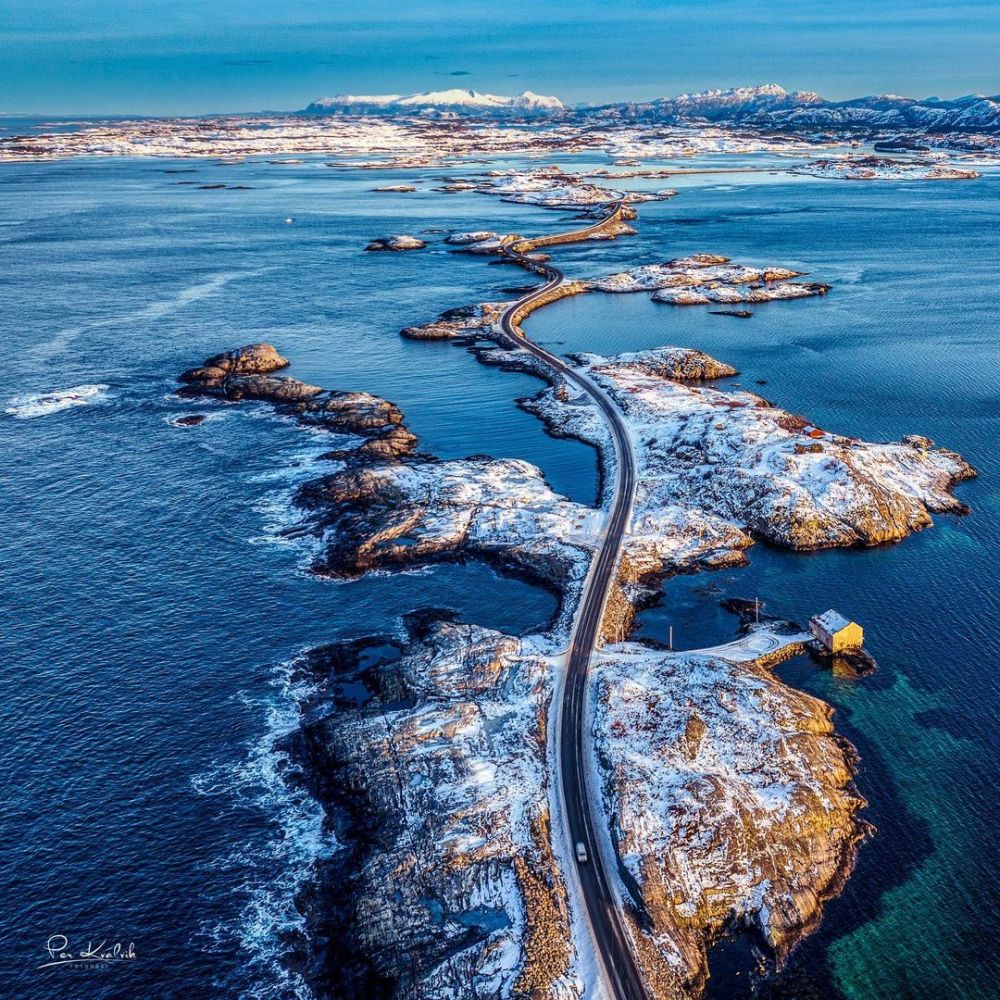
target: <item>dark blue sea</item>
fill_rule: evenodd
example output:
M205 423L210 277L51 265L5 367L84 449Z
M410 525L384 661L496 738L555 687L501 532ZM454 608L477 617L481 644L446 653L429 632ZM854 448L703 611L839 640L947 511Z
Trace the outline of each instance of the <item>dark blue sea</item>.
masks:
M372 187L416 178L412 172L341 173L316 160L299 164L73 160L0 166L0 300L6 360L0 396L1 733L6 792L0 834L0 995L21 998L310 997L308 986L278 960L300 921L294 899L316 859L338 849L317 806L285 779L286 762L275 744L296 722L287 664L305 647L396 627L401 614L421 605L452 606L466 619L520 633L543 628L555 609L553 596L475 564L333 584L306 574L307 549L276 536L294 518L287 497L329 442L259 407L183 403L171 395L176 374L218 350L261 339L277 344L298 378L331 388L371 391L399 403L424 449L446 458L483 453L534 461L557 490L590 504L598 487L593 450L551 437L515 403L540 383L480 365L456 346L401 341L397 330L453 306L500 296L524 275L438 246L413 254L361 254L372 236L435 229L560 230L567 217L474 194L373 194ZM754 547L749 568L667 581L660 604L642 615L641 633L693 648L730 637L737 623L717 606L723 596L761 597L769 613L800 619L832 606L862 621L880 669L868 679L838 679L807 663L786 664L781 675L836 705L838 726L862 752L858 783L879 833L862 848L856 873L786 974L784 995L851 998L995 997L996 768L1000 396L998 392L1000 175L968 183L857 183L750 174L686 177L676 200L642 207L638 238L559 249L567 273L586 275L700 251L797 267L834 286L827 298L759 307L749 322L653 304L644 296L590 296L564 301L530 319L531 335L560 349L611 353L667 344L698 347L741 368L741 383L831 429L880 440L918 432L962 453L982 474L958 490L972 510L888 549L803 556ZM47 968L46 942L62 935L69 950L119 942L136 957L113 964ZM748 975L721 955L713 995L748 996ZM190 411L209 416L196 428L171 422ZM37 399L37 395L73 388L77 398ZM248 189L201 189L220 182Z

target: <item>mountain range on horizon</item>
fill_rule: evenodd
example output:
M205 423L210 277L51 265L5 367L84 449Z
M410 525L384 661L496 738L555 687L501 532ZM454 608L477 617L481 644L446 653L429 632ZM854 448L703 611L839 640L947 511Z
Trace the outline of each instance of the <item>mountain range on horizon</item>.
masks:
M339 95L315 100L301 114L432 115L449 114L472 116L529 117L539 116L598 117L624 122L667 124L701 121L740 124L772 129L834 128L849 129L894 128L930 131L1000 131L1000 95L973 94L951 99L932 97L917 99L892 94L870 95L843 101L831 101L812 91L788 91L776 83L706 91L644 101L568 106L556 97L524 92L515 96L501 96L460 89L404 95Z

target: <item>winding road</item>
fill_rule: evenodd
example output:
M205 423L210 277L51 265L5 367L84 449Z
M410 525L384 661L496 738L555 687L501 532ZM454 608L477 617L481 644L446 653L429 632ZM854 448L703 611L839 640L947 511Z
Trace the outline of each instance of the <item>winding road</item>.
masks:
M578 877L581 898L585 901L588 922L608 986L616 1000L646 1000L648 994L634 954L625 914L601 850L603 817L598 809L596 818L588 785L587 674L612 583L615 578L624 535L629 524L636 483L635 459L628 433L618 409L598 385L557 356L528 339L516 321L526 307L543 298L565 280L562 272L551 264L534 261L509 246L502 251L506 257L548 278L547 282L509 306L499 320L500 329L512 346L527 350L567 381L579 387L600 408L612 432L616 458L615 489L603 537L586 579L571 638L559 712L556 752L566 824L571 841L565 856L573 860L575 843L584 843L590 860L581 864L570 863L566 878ZM562 236L561 243L587 239L621 217L621 202L599 224ZM593 991L593 995L603 998L603 991Z

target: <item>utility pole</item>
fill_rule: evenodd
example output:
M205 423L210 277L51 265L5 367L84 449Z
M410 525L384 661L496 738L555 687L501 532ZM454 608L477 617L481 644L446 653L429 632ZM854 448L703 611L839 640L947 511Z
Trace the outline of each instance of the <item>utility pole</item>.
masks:
M669 627L669 639L668 643L669 651L673 652L673 627L671 624Z
M755 623L759 625L759 606L760 602L758 597L755 597Z

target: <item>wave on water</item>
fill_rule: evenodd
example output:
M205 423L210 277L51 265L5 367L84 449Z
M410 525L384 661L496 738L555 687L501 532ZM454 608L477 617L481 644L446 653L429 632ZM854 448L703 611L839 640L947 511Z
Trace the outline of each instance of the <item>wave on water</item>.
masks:
M70 408L98 402L104 398L109 386L105 384L85 384L62 390L19 395L11 398L4 413L19 419L26 419L48 415Z
M291 939L305 934L305 919L294 902L303 886L315 876L315 865L339 849L335 836L325 828L323 809L294 778L295 769L283 745L285 738L299 727L299 703L311 693L312 685L294 678L294 659L277 667L272 683L275 693L266 699L243 697L245 702L264 711L265 731L240 762L217 765L191 781L197 794L226 797L264 812L275 829L265 842L252 846L244 844L232 855L214 861L211 867L245 872L240 889L240 910L234 920L199 928L199 935L208 939L210 948L228 952L237 946L248 960L239 974L239 982L221 984L243 1000L313 1000L314 995L304 977L287 963Z
M293 546L301 549L304 558L316 554L322 543L313 533L295 531L304 526L308 520L307 512L295 504L293 498L299 486L321 474L336 471L343 464L320 457L328 451L349 444L347 436L333 435L324 429L302 428L313 437L322 438L324 445L323 450L318 452L313 447L297 450L278 467L253 475L249 481L258 484L266 484L274 487L258 499L253 508L262 519L264 532L248 539L251 544Z
M218 764L192 781L197 794L221 796L264 812L273 828L263 843L242 846L231 855L216 860L212 867L245 872L241 880L238 915L228 922L200 927L199 936L208 940L210 948L231 952L235 946L249 957L237 983L219 984L243 1000L313 1000L314 995L306 979L289 958L296 950L295 940L304 941L307 922L295 903L301 892L316 876L316 865L338 850L336 838L326 826L323 809L297 778L298 771L286 747L287 737L300 726L300 705L314 694L316 686L297 675L297 657L276 666L271 682L272 693L263 698L241 695L241 700L264 717L264 731L240 762ZM324 452L344 442L344 438L322 429L297 426L310 442L287 453L278 465L247 476L250 483L271 487L253 506L263 522L263 535L248 539L252 543L288 544L300 547L308 555L320 542L315 536L287 537L283 532L300 524L304 513L292 501L297 486L338 464L319 459ZM275 418L273 412L248 410L240 415Z

